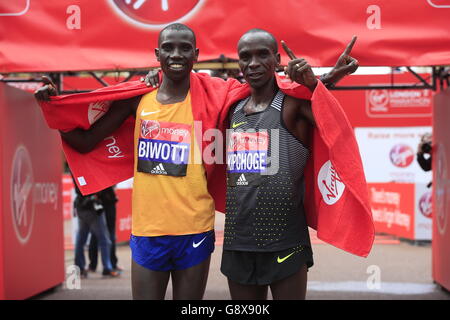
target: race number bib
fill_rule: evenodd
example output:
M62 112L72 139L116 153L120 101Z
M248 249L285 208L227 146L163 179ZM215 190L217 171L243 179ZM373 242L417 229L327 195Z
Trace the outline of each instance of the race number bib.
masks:
M187 168L189 157L191 138L190 130L191 126L186 124L163 122L152 120L141 120L139 138L137 151L138 155L137 171L150 174L176 176L186 176Z
M241 186L260 185L261 173L267 172L268 153L269 137L268 132L264 131L258 132L245 132L235 131L230 134L227 149L227 166L228 176L227 183L231 186Z

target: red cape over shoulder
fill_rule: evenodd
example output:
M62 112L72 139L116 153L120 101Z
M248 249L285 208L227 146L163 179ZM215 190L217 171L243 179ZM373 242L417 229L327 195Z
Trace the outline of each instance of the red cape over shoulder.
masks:
M287 94L299 98L311 100L313 113L317 124L313 134L312 154L305 171L306 190L305 199L305 207L309 226L317 230L317 236L322 240L351 253L364 257L368 255L372 247L374 236L374 228L368 196L368 192L358 147L352 127L338 102L320 81L312 94L307 88L278 77L277 82L281 90ZM134 117L129 117L122 126L90 152L86 154L79 153L63 142L63 148L69 165L82 194L94 193L132 177L134 166ZM50 128L66 131L76 128L86 129L107 111L110 101L125 99L153 91L141 82L127 82L118 85L100 89L92 92L53 97L50 102L40 102L44 116ZM201 122L201 129L196 135L204 150L212 143L202 138L209 129L218 129L223 133L226 128L226 119L230 107L240 100L250 95L249 87L234 80L225 81L198 73L191 73L191 97L194 120ZM203 162L207 176L208 189L215 201L216 210L225 212L226 178L226 164L210 164Z

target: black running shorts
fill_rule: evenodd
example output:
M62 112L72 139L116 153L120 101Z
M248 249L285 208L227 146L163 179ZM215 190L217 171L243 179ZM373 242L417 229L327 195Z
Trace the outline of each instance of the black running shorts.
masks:
M297 246L297 247L275 252L253 252L229 250L223 250L221 266L221 272L232 281L246 285L267 285L288 277L294 274L298 271L306 264L308 269L313 265L313 254L310 246Z

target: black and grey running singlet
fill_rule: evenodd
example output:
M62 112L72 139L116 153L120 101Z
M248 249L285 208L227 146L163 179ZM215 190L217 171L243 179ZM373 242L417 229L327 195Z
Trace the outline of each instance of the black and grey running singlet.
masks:
M230 128L227 134L227 192L224 243L224 250L237 250L241 251L266 252L276 251L301 245L311 246L303 205L304 187L303 173L310 152L303 146L301 142L288 131L283 124L281 114L283 105L284 95L280 90L275 96L270 106L263 111L246 115L244 111L244 105L248 102L249 98L240 101L232 112Z

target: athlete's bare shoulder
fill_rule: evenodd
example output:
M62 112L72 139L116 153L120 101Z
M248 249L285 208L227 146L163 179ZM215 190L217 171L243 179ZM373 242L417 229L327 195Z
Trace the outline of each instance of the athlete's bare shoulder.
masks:
M284 107L283 105L284 110L283 112L286 117L290 117L292 119L297 119L302 118L308 121L310 125L315 126L315 122L314 117L312 112L311 103L309 100L300 99L286 95L284 101Z

